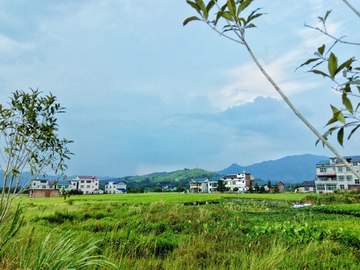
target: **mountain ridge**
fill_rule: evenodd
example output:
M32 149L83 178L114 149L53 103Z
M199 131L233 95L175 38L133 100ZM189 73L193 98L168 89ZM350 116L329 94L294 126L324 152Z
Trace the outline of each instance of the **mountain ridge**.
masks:
M275 160L271 160L253 164L248 166L242 166L234 163L227 168L216 172L221 175L228 174L242 173L244 171L249 173L256 178L259 178L265 180L269 180L277 182L280 181L287 183L290 182L301 182L315 179L316 171L316 163L321 160L328 159L328 157L309 154L305 154L299 155L288 156Z

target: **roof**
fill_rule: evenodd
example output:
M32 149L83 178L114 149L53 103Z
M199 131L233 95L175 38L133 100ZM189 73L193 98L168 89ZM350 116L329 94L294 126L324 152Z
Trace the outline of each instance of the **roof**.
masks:
M344 159L348 161L348 160L355 161L360 161L360 156L344 156ZM336 162L341 162L341 160L337 158Z
M230 178L231 179L235 178L239 179L237 174L233 174L229 175L226 175L222 176L222 179L226 178Z
M316 165L330 165L330 160L322 160L318 162L317 161Z
M221 180L221 177L219 176L215 176L217 177L213 177L208 180L210 181L217 181Z
M75 179L84 180L92 179L95 180L100 180L95 176L79 176Z
M191 182L203 182L208 179L204 178L200 178L198 179L192 179Z
M64 181L59 181L58 180L57 185L70 185L71 184L70 181L62 180Z
M315 181L304 181L301 186L304 187L315 187Z

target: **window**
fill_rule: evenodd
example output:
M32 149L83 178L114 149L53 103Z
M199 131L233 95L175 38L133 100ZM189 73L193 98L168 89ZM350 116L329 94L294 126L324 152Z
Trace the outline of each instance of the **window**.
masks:
M341 172L343 171L343 167L341 165L339 168L338 166L338 171Z
M359 179L355 179L355 184L359 184Z
M36 186L36 183L33 183L34 186Z
M352 162L353 167L354 166L357 166L358 164L358 162Z
M344 181L344 176L342 175L340 176L339 174L338 179L340 181Z
M351 175L347 175L346 177L347 181L352 181L352 176Z
M81 185L80 188L83 189L84 187L84 185Z
M320 176L318 177L320 181L326 181L329 179L325 176Z
M325 190L325 185L323 184L319 184L316 186L317 190Z
M347 167L346 166L346 171L350 171L351 170Z
M310 190L309 187L305 187L305 191L309 191Z
M327 190L335 190L336 188L336 184L327 184L326 187Z
M236 181L233 181L232 184L235 185L236 185Z
M217 187L217 183L213 183L212 186L212 187L216 188Z
M87 188L90 188L90 185L87 185Z
M321 167L320 170L320 172L324 172L325 173L326 172L326 168Z
M87 180L86 183L91 183L91 180Z
M344 189L344 185L340 185L340 189Z
M84 183L84 181L81 181L81 183Z
M42 189L46 189L46 185L44 185L43 184Z
M42 183L46 183L48 181L44 180L39 181Z

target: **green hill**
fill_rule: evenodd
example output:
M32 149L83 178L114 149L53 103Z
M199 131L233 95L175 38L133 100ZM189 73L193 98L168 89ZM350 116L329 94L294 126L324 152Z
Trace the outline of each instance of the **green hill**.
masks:
M132 188L143 187L147 189L150 188L163 187L167 186L170 188L175 188L179 186L189 189L189 182L191 179L204 178L210 178L217 175L215 173L211 172L201 169L187 169L183 170L179 170L172 172L159 172L141 176L130 176L103 181L100 181L100 186L104 185L107 181L121 180L126 182L128 187Z

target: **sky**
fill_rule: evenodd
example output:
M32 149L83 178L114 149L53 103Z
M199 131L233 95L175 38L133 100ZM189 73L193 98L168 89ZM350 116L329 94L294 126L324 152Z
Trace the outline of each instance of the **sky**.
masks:
M335 156L330 151L315 143L317 138L293 113L270 84L258 70L244 47L219 35L202 22L192 22L183 27L183 20L197 13L183 0L170 1L150 0L135 1L127 0L83 0L43 1L0 0L0 102L4 105L15 90L39 89L45 94L51 92L66 109L66 113L59 115L59 136L75 142L68 147L74 154L68 164L67 175L90 175L118 177L176 170L196 167L212 171L222 170L234 163L244 166L292 155L309 154ZM249 7L249 11L261 7L264 15L254 21L257 27L248 30L246 36L249 44L261 63L301 113L322 133L327 130L325 126L331 115L330 103L341 108L341 98L332 88L333 84L328 80L307 72L307 68L295 69L312 56L323 43L328 47L334 43L331 39L303 25L320 26L318 16L324 16L327 10L332 10L327 26L328 32L337 37L345 36L348 41L359 41L359 18L341 0L327 0L279 1L257 0ZM335 137L329 139L343 155L359 155L359 133L341 147L337 143ZM344 61L357 54L358 47L338 44L334 49L338 57ZM351 4L360 10L360 2L352 0Z

